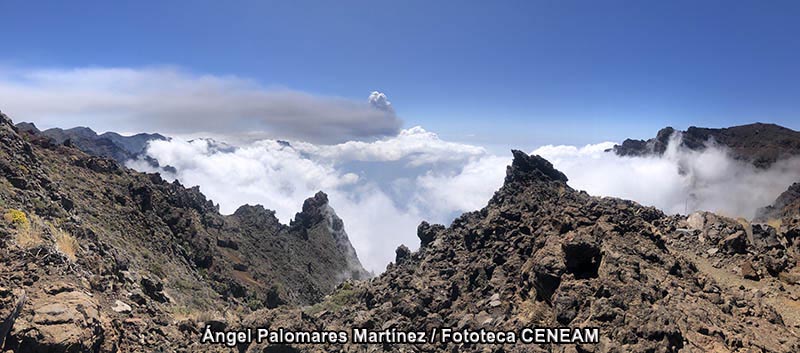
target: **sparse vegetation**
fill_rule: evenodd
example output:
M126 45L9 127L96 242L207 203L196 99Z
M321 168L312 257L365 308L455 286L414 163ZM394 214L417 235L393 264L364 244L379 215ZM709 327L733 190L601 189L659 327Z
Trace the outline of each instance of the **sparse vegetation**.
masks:
M56 249L65 256L71 261L75 262L77 253L80 248L80 246L76 238L67 232L63 230L52 225L50 225L50 231L54 239Z
M768 220L767 221L766 223L773 228L777 229L781 229L780 228L782 224L782 220L780 219L772 218Z
M4 220L10 224L15 229L15 241L21 248L31 248L39 245L43 243L41 227L41 221L39 218L32 214L30 218L23 211L15 209L11 209L4 213Z
M162 278L165 276L165 272L161 263L155 261L151 261L148 266L149 271L155 275L160 278Z
M338 312L347 305L349 305L355 302L357 293L350 283L344 282L340 287L321 302L306 308L306 313L310 315L315 315L324 311L333 312Z
M4 220L9 223L11 223L17 230L30 229L30 222L26 215L23 211L14 209L9 209L4 215Z

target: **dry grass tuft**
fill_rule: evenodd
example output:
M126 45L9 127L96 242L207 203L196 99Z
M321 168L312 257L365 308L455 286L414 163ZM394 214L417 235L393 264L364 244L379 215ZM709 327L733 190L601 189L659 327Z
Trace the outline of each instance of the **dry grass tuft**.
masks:
M50 230L55 242L56 249L61 253L66 256L69 260L73 262L76 260L76 256L80 248L80 246L76 238L67 232L61 229L51 225Z
M782 220L780 219L770 218L772 219L767 220L767 225L768 225L775 229L780 229L780 228L782 224Z
M17 231L15 239L16 243L21 247L27 249L33 248L42 244L43 243L43 239L40 232L36 232L31 229L26 230Z

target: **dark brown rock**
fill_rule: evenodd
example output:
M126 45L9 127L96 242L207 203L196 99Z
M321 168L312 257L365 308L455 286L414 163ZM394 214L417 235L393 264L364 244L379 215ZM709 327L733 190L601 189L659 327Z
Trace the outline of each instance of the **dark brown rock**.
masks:
M756 281L760 280L760 277L758 273L750 261L743 261L740 266L742 275L744 278Z

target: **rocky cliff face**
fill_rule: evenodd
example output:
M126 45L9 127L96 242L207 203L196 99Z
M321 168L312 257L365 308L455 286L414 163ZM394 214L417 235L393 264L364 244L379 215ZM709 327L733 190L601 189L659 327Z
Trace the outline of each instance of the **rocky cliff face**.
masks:
M766 223L777 229L777 233L784 236L789 243L800 243L800 181L792 185L775 200L773 204L765 207L759 210L754 222ZM799 272L796 280L800 282L800 274ZM795 253L799 258L800 254Z
M681 134L681 146L693 150L702 150L710 143L716 143L730 149L735 158L748 161L759 167L766 168L779 159L800 155L800 132L772 124L757 123L720 129L691 127L684 131L678 131L671 127L664 128L658 132L656 137L648 140L639 140L627 139L621 144L613 147L613 152L621 156L660 155L664 153L669 142L676 134Z
M17 352L152 351L175 351L196 345L196 321L224 325L227 319L244 315L250 310L288 305L304 305L316 302L343 280L367 277L349 243L342 224L321 192L308 201L292 226L280 224L272 212L260 206L243 206L234 215L226 216L195 187L187 189L178 183L165 182L159 175L139 173L125 168L110 159L89 155L70 144L58 144L51 138L18 130L5 115L0 115L0 205L4 218L0 223L0 328L5 347Z

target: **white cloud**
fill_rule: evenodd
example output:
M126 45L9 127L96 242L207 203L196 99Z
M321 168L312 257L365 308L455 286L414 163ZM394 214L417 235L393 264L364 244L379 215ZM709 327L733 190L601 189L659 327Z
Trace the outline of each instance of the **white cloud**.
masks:
M393 261L395 254L394 250L402 243L412 248L418 247L419 240L416 235L416 229L419 223L427 217L422 215L414 208L402 208L383 190L371 182L351 190L334 190L328 194L332 206L345 224L345 229L364 267L376 273L381 273L389 262Z
M126 68L40 69L0 68L0 97L4 97L3 110L8 114L35 122L42 127L69 127L86 124L98 130L131 131L154 131L175 135L204 135L224 136L230 141L270 138L289 138L320 143L332 143L396 135L401 124L384 93L373 92L366 101L356 101L335 97L319 96L281 88L266 88L254 81L233 76L199 75L169 67L134 69Z
M577 148L572 146L544 146L532 152L550 160L554 166L566 174L572 187L584 190L593 195L619 197L633 200L646 205L655 206L669 213L686 213L698 210L705 210L738 217L752 218L758 208L771 204L778 195L800 177L800 159L786 160L778 163L767 170L758 169L748 163L736 160L723 148L713 145L701 152L679 148L678 140L672 140L663 157L621 157L602 151L614 145L609 142Z
M363 161L370 162L407 160L412 167L428 164L465 161L475 157L481 156L487 153L484 148L472 145L449 142L441 140L435 133L427 131L419 126L411 128L403 130L395 137L372 142L350 141L335 145L316 145L308 143L294 143L295 148L303 152L334 161Z
M389 103L388 98L383 92L373 91L368 98L368 102L374 107L381 110L388 111L392 111L393 109L390 101Z
M456 213L461 213L480 209L484 207L495 191L501 187L504 179L506 167L511 161L511 157L486 156L482 158L471 160L459 170L452 172L439 172L431 170L417 178L417 189L415 193L415 200L426 209L428 214L437 215L440 220Z
M148 155L158 160L161 165L168 165L175 168L176 174L165 173L165 177L178 179L183 183L189 185L200 185L204 193L220 204L220 208L223 213L231 213L244 203L260 203L276 211L276 215L286 223L301 208L303 200L320 190L334 190L345 185L350 185L358 182L358 175L337 171L332 165L319 163L303 157L293 149L284 146L273 140L264 140L233 150L217 150L206 140L194 140L190 142L177 138L169 141L151 141L148 150ZM134 161L130 166L140 170L147 170L146 162Z
M166 179L176 178L186 185L199 185L203 193L219 204L222 212L228 214L243 204L261 204L276 211L276 216L285 224L300 210L304 199L321 190L328 192L330 203L345 223L345 228L362 262L369 269L380 273L394 257L394 249L401 244L417 247L416 227L423 220L448 224L456 213L481 207L501 183L505 162L489 155L480 147L442 141L434 134L417 127L401 131L397 136L369 143L350 141L343 144L327 146L293 142L289 145L273 140L263 140L232 148L218 148L217 143L208 139L188 141L178 138L167 141L152 141L146 153L162 165L175 167L175 174L160 170ZM129 166L139 170L154 171L145 161L129 161ZM445 185L452 193L443 192ZM494 182L483 180L489 176Z
M165 165L174 166L178 173L166 177L175 177L187 185L200 185L202 192L221 205L222 213L232 213L239 205L260 203L274 210L281 221L288 222L301 207L303 200L319 190L327 191L332 206L344 221L346 230L363 264L370 270L381 272L394 256L394 249L401 244L417 247L416 227L422 220L447 224L460 213L482 208L502 184L511 156L494 156L480 147L443 141L435 134L417 127L401 131L397 136L369 143L352 141L337 145L325 146L293 142L289 146L274 140L263 140L232 149L220 148L208 140L186 141L180 139L152 142L147 153ZM678 149L676 143L671 144L663 157L621 157L603 151L614 144L606 142L585 146L544 146L532 152L548 159L569 177L571 186L599 196L616 196L655 206L670 213L683 213L700 209L721 212L728 215L751 217L756 209L768 204L800 175L800 160L786 161L764 171L730 158L724 149L713 147L700 152ZM145 164L131 162L132 167L147 169Z

